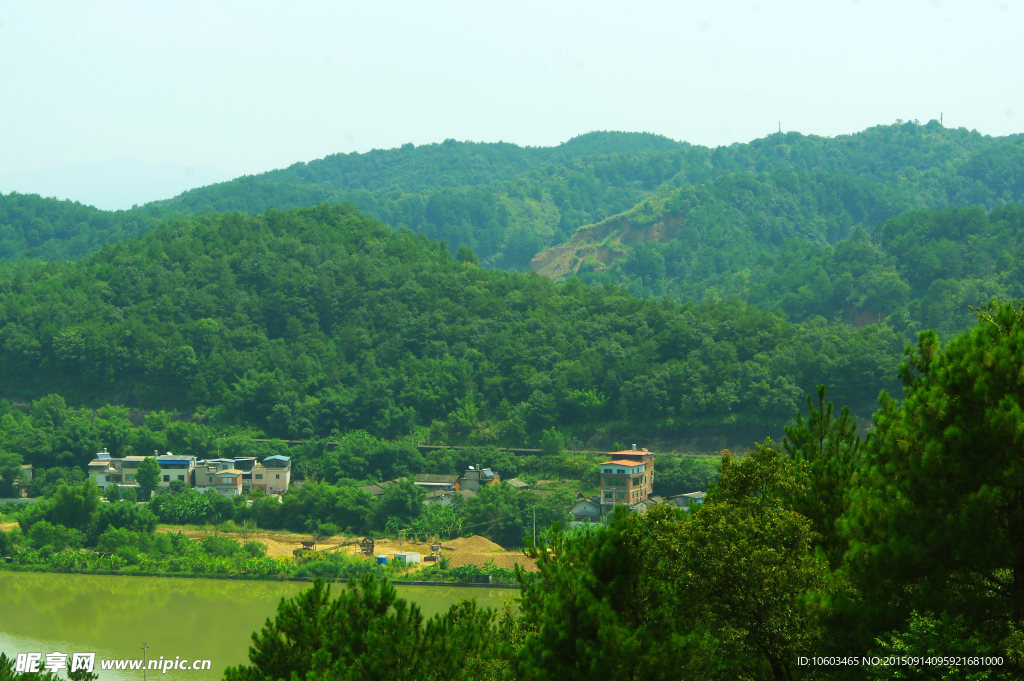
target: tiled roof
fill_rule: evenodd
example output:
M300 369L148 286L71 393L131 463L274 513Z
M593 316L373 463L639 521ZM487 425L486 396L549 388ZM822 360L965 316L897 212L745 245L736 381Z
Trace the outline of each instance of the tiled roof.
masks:
M512 478L504 481L508 484L518 489L528 488L529 484L516 478Z
M418 483L449 484L454 485L460 477L457 475L433 474L415 474L415 481Z
M384 492L385 488L396 483L394 481L385 481L380 483L376 483L359 488L375 496L381 496Z
M702 499L706 497L706 492L700 491L695 492L687 493L682 494L672 495L670 499L684 498L697 499Z

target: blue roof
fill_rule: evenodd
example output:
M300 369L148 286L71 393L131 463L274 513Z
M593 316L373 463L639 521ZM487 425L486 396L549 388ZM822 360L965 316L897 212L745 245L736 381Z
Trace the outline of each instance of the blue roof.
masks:
M289 462L291 458L281 455L274 455L264 458L264 462L272 460L278 461Z

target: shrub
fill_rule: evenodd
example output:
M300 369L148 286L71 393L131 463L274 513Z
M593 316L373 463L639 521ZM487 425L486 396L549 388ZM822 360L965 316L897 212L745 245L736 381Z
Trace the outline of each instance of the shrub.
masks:
M47 521L40 521L33 524L29 532L29 541L34 548L39 549L45 546L51 547L55 552L68 548L80 548L84 542L84 536L80 531L59 525L54 525Z
M204 539L202 543L202 547L205 553L211 556L220 557L229 557L234 555L242 549L241 545L235 540L228 537L220 536L209 536Z
M295 577L325 577L332 578L338 576L338 565L330 561L325 560L308 563L299 567L295 573Z
M251 541L242 546L243 551L253 558L261 558L266 556L267 548L265 544L261 542Z

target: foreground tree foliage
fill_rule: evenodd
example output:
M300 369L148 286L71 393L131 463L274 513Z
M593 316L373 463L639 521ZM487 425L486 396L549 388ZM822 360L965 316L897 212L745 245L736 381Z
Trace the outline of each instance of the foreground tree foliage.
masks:
M540 577L524 576L522 615L528 634L518 654L519 679L590 679L596 674L630 679L759 678L793 679L796 656L814 653L822 633L822 611L817 596L828 591L827 565L815 555L811 522L785 505L798 483L797 469L768 440L741 460L725 457L718 481L711 488L708 502L690 516L681 516L669 506L658 507L641 516L618 514L607 528L560 534L530 552L538 561Z
M972 625L998 638L1009 635L1011 627L1024 624L1024 394L1020 389L1024 368L1024 304L1017 302L994 302L976 309L979 326L968 334L952 339L943 351L934 332L923 332L902 371L906 398L901 404L883 394L881 408L875 417L877 431L868 442L861 480L852 493L854 504L846 518L853 544L847 559L866 596L870 614L887 624L909 617L911 609L962 616Z
M426 620L416 605L398 597L394 587L369 575L358 582L351 582L332 600L330 587L317 580L312 587L292 599L281 600L276 618L254 634L249 656L252 665L228 668L224 681L337 680L433 679L439 681L475 681L486 678L495 659L494 611L477 609L474 600L462 601L445 613Z
M802 414L797 414L797 424L787 427L783 448L802 469L802 485L796 486L790 499L794 509L811 520L813 529L819 538L817 543L821 546L832 568L838 567L848 546L847 537L840 531L839 522L848 506L846 493L859 464L862 443L857 434L857 422L852 418L848 407L843 408L838 418L834 417L834 404L825 400L826 387L822 385L817 388L817 406L809 395L807 401L809 416L805 423Z

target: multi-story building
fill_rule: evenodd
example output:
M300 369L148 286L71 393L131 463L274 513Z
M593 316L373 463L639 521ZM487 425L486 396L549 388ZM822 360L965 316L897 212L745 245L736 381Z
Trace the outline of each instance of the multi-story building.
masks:
M137 486L136 475L140 466L145 459L150 458L155 459L159 466L160 472L156 491L167 490L172 482L179 481L190 487L194 484L194 473L196 465L196 457L189 455L175 455L169 452L163 455L157 455L155 451L152 456L128 456L121 459L111 459L112 463L115 467L119 466L122 477L122 484Z
M121 477L120 460L113 459L108 451L104 447L104 451L96 454L96 458L89 463L87 467L88 475L102 492L108 487L112 485L117 485L121 483Z
M160 467L160 481L157 489L168 489L171 483L176 481L184 483L188 486L193 486L196 463L196 457L189 455L176 455L169 453L155 457Z
M633 449L609 453L610 460L600 463L601 479L601 491L599 497L601 508L601 515L606 515L618 504L629 506L646 500L652 492L654 475L654 453L643 449L637 450L635 443Z
M133 485L137 485L136 476L139 467L144 459L154 457L136 456L132 455L115 460L120 462L120 468L122 475L122 483Z
M480 488L500 482L500 477L488 468L483 468L481 464L476 466L470 466L458 482L458 489L479 492Z
M281 494L288 490L290 483L291 467L290 458L279 455L268 457L261 464L254 458L197 460L192 455L175 455L169 452L164 455L140 456L129 456L122 458L114 458L105 450L96 455L95 459L88 464L88 475L102 491L114 483L122 487L138 487L136 476L141 463L148 458L155 458L160 468L160 476L156 492L165 491L175 482L180 482L199 491L210 489L229 496L259 488L269 494Z
M256 475L264 475L263 481L266 486L265 491L269 494L282 494L289 489L291 470L290 458L282 455L276 455L264 458L262 465L266 470L262 473L257 472L253 467L253 485L259 484L260 480Z

